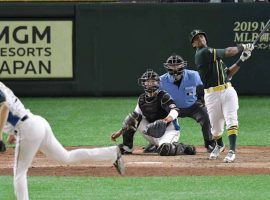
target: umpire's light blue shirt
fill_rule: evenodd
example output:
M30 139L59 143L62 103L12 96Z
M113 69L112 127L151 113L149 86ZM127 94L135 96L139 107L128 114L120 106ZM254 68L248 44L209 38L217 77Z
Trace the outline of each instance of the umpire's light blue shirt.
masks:
M196 87L203 84L197 71L189 70L185 69L183 73L183 77L180 85L178 88L178 85L174 84L174 80L172 76L168 73L164 74L160 77L160 90L164 90L168 92L174 100L178 108L187 108L191 106L195 103L197 99L196 92Z

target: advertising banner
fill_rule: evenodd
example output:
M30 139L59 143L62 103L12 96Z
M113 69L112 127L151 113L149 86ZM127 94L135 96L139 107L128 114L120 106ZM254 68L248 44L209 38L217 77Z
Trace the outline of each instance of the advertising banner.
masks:
M73 55L72 53L73 21L0 21L0 79L31 79L64 78L73 78Z

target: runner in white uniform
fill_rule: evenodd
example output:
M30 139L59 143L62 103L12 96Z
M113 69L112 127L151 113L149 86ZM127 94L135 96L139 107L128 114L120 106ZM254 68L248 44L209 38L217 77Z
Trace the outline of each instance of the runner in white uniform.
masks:
M29 198L27 184L27 172L37 151L40 150L49 157L64 163L72 163L85 160L94 161L111 161L114 165L119 173L123 175L124 171L124 167L119 148L116 146L102 148L88 149L80 149L68 151L63 147L55 137L49 124L45 119L40 116L32 114L29 109L28 111L18 98L13 93L10 89L0 82L0 136L1 144L4 145L2 138L3 129L5 124L8 129L4 131L10 134L8 140L11 144L16 137L16 141L14 171L14 189L17 200L28 200Z

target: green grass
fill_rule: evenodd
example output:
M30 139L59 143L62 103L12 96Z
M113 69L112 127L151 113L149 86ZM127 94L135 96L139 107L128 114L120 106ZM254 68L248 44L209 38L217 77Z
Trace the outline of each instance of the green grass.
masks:
M230 176L207 177L202 176L196 177L148 177L136 178L126 177L122 178L64 177L29 177L29 190L31 199L39 200L43 199L49 200L66 199L86 200L90 199L105 200L115 199L120 200L153 199L160 200L175 199L206 200L211 199L226 200L230 199L239 200L261 200L270 199L270 186L269 184L270 176L265 175L263 176ZM115 144L109 140L110 133L120 128L124 117L135 108L137 98L131 97L129 98L23 98L22 101L33 113L41 115L49 121L53 129L56 136L64 146L73 146L87 145L104 146ZM238 145L261 145L270 146L269 127L270 101L270 97L240 97L240 108L239 112L240 130L240 134L238 140ZM194 121L190 119L181 119L182 133L181 140L184 142L197 145L202 145L202 138L199 125ZM12 181L12 176L2 176L0 179L0 200L11 200L15 199L13 192ZM138 133L135 140L135 144L141 146L147 143Z
M226 200L230 199L237 200L263 200L270 199L270 188L269 181L270 175L266 176L241 176L233 177L229 176L217 177L207 177L203 176L191 177L172 177L168 178L160 177L123 178L107 178L79 177L29 177L29 184L31 199L40 200L65 200L87 200L91 199L100 200L127 200L125 199L134 200L150 199L161 200L206 200L213 199ZM5 177L0 177L1 189L1 199L6 200L10 200L14 199L11 186L12 178L4 176Z
M129 98L27 98L21 99L28 109L29 107L33 113L41 115L47 119L53 128L54 133L61 143L65 146L91 145L100 146L105 146L115 144L109 140L110 133L117 130L121 127L123 120L128 113L135 109L137 98L131 97ZM261 146L270 145L270 139L269 135L270 129L269 123L270 105L270 97L240 97L239 121L240 125L240 133L238 139L238 145L259 145ZM199 145L203 145L203 140L199 125L193 120L189 118L185 118L180 120L182 130L181 141L191 144ZM147 142L138 133L135 137L135 144L141 146L145 145ZM226 132L223 137L225 141L227 141Z

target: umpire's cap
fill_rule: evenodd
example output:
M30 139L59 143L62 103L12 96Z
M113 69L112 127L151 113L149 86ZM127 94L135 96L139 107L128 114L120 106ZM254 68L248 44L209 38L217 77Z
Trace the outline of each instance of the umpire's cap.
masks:
M189 38L192 45L193 41L194 37L195 37L200 34L204 35L204 36L207 42L207 37L205 32L199 29L194 29L196 30L191 31Z

